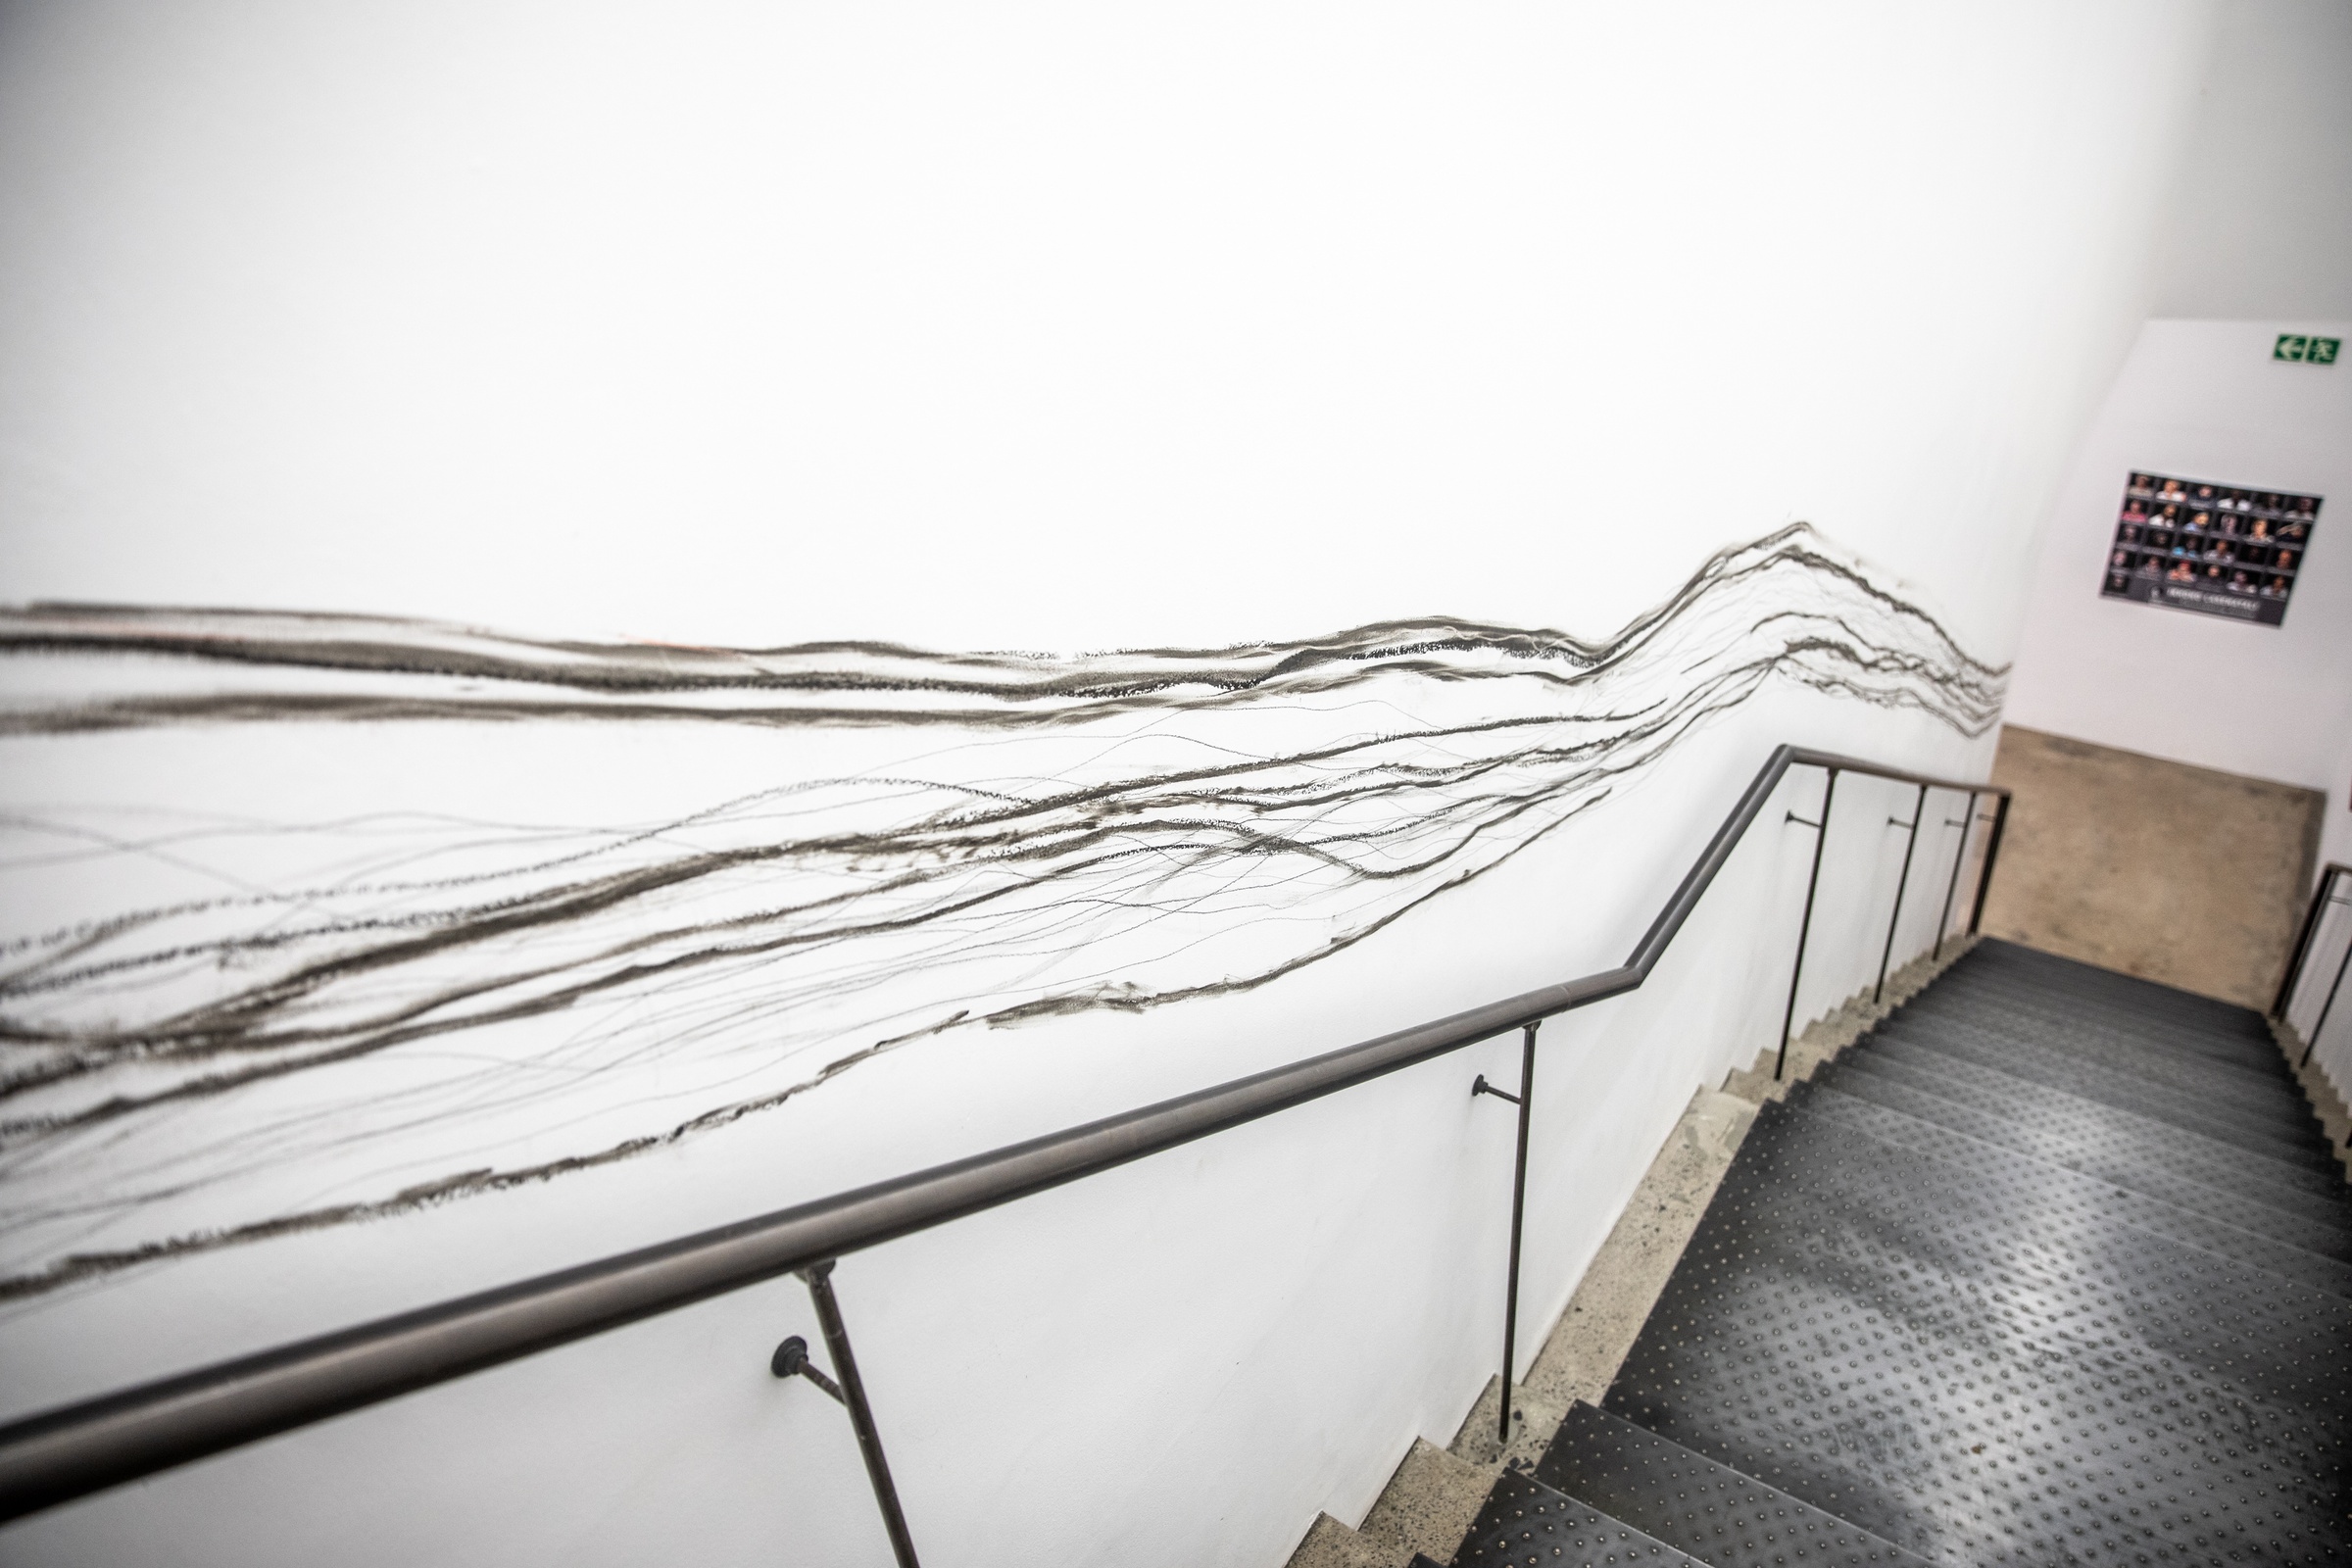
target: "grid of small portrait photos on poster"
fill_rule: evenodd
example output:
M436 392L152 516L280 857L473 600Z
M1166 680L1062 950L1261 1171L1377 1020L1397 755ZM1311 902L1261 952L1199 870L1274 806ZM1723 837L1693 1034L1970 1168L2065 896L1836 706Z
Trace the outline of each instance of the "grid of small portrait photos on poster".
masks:
M2130 477L2105 574L2103 595L2275 626L2280 625L2321 506L2321 498L2134 472Z

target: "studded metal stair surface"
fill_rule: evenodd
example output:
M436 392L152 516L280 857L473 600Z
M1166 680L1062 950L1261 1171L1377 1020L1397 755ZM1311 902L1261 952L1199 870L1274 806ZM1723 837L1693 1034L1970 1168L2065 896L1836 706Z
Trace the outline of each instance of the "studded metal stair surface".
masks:
M2199 1133L2058 1090L2037 1086L2031 1104L2021 1109L2016 1102L2022 1083L2014 1077L1952 1058L1880 1049L1833 1064L1816 1078L1842 1072L1865 1072L1917 1086L1937 1098L1987 1115L2001 1130L2000 1143L2081 1170L2094 1162L2119 1161L2118 1170L2152 1161L2167 1173L2236 1191L2263 1192L2274 1190L2313 1194L2326 1200L2311 1211L2345 1219L2341 1173L2255 1152Z
M1670 1568L1710 1568L1705 1564L1620 1521L1518 1472L1506 1472L1494 1486L1454 1560L1457 1568L1615 1568L1630 1564Z
M1575 1552L1623 1546L1616 1562L1691 1560L1721 1568L1829 1564L2352 1564L2352 1215L2339 1167L2258 1014L1994 941L1985 943L1782 1102L1765 1105L1599 1409L1574 1409L1532 1477L1506 1476L1458 1562L1610 1560Z
M2341 1450L2341 1346L2352 1304L2274 1279L2243 1286L2226 1262L2145 1234L2082 1223L2061 1208L2031 1206L2031 1191L1966 1182L1967 1169L1860 1137L1789 1106L1763 1116L1733 1174L1753 1179L1719 1195L1608 1396L1610 1408L1925 1555L1957 1562L2132 1561L2143 1550L2207 1539L2246 1559L2325 1561L2336 1508L2320 1493L2275 1494L2309 1452ZM2262 1543L2273 1539L2295 1555L2270 1556Z
M1994 1144L2237 1228L2338 1260L2352 1262L2352 1218L2327 1200L2302 1193L2249 1195L2162 1169L2156 1150L2135 1151L2133 1157L2099 1157L2101 1152L2089 1142L2054 1159L2042 1141L2010 1131L2001 1115L1965 1105L1909 1083L1889 1080L1856 1061L1818 1075L1819 1084L1967 1134L1980 1142Z
M1802 1103L1808 1112L1851 1126L1858 1132L1953 1161L1964 1168L1983 1168L2037 1184L2050 1201L2071 1200L2101 1222L2132 1226L2352 1299L2352 1264L2271 1239L2062 1168L2044 1166L2009 1150L1973 1139L1936 1121L1923 1120L1875 1100L1808 1089Z
M2140 1081L2128 1071L2070 1054L2061 1044L2032 1045L1997 1036L1967 1022L1932 1015L1913 1018L1908 1008L1880 1026L1879 1039L1888 1047L1906 1047L1968 1061L2052 1089L2086 1097L2274 1157L2324 1169L2331 1155L2315 1124L2304 1126L2264 1109L2239 1106L2220 1096L2200 1097L2190 1091Z
M1712 1568L1917 1568L1924 1560L1846 1522L1606 1411L1581 1403L1571 1409L1536 1469L1537 1478L1567 1495L1602 1508L1672 1546L1695 1554Z
M2038 1042L1991 1030L1977 1017L1916 1012L1908 1007L1875 1031L1882 1042L1955 1057L2046 1087L2101 1102L2275 1157L2326 1169L2333 1158L2318 1123L2305 1105L2250 1104L2219 1084L2203 1095L2190 1088L2150 1081L2113 1063L2106 1054L2082 1051L2057 1031Z

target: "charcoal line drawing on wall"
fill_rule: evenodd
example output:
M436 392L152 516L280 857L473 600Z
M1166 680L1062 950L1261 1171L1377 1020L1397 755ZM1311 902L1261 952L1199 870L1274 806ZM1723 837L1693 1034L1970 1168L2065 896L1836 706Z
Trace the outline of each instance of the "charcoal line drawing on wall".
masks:
M1252 990L1365 940L1592 809L1705 720L1778 680L1930 716L1970 737L1994 722L2005 674L1802 524L1715 556L1676 595L1605 641L1442 618L1380 623L1299 642L1079 656L954 655L849 642L755 651L537 642L381 616L47 605L0 612L0 745L9 751L0 900L0 1294L25 1297L151 1259L435 1203L627 1158L777 1105L911 1041L984 1043L988 1026Z

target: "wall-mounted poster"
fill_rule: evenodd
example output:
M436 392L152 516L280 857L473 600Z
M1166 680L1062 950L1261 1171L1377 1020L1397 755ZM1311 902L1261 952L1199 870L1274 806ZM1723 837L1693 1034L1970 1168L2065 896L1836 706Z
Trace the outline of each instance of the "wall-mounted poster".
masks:
M2105 573L2102 594L2273 626L2280 625L2323 498L2136 472L2130 476Z

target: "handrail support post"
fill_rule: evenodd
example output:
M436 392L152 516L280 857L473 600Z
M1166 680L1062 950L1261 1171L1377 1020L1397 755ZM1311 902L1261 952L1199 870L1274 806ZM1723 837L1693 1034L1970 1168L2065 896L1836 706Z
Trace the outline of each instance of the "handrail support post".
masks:
M1814 827L1817 835L1784 1019L1784 1025L1775 1065L1774 1081L1781 1081L1784 1074L1804 956L1835 792L1839 772L1838 766L1828 767L1823 806L1819 822L1806 825Z
M1518 1303L1523 1219L1532 1110L1532 1083L1536 1060L1536 1044L1541 1018L1523 1026L1522 1068L1518 1094L1516 1151L1510 1220L1502 1359L1498 1411L1498 1446L1506 1449L1510 1441L1511 1390L1515 1356L1516 1308Z
M2298 1065L2298 1070L2308 1064L2324 1030L2327 1020L2345 979L2347 968L2352 968L2352 942L2348 942L2343 958L2339 962L2335 975Z
M1963 866L1970 834L1977 815L1978 792L1970 791L1966 809L1958 824L1962 829L1937 928L1937 934L1933 956L1935 961L1939 961L1941 948L1947 937L1958 879Z
M868 1475L899 1568L920 1568L844 1323L830 1281L835 1261L825 1260L799 1271L809 1292Z
M2343 874L2348 868L2331 863L2321 871L2313 890L2306 914L2269 1013L2271 1017L2283 1020L2326 908L2331 902L2330 893L2339 874Z
M1877 1004L1882 998L1902 906L1902 903L1924 814L1929 786L1922 784L1918 790L1913 818L1908 825L1909 831L1906 848L1877 981L1873 994L1873 1004Z
M1974 936L1980 932L1994 866L2001 847L2012 799L2008 794L2002 794L1998 798L1976 891L1968 932Z

